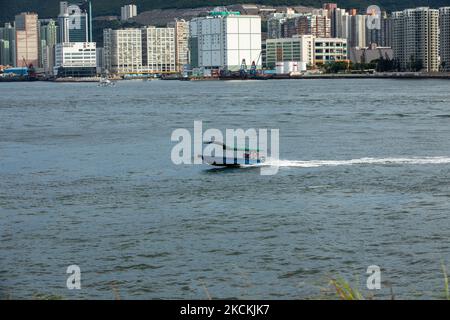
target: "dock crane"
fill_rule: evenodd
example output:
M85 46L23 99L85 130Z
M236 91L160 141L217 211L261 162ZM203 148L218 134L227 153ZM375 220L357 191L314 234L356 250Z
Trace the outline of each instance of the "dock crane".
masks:
M37 75L36 74L36 70L33 65L32 63L28 64L24 56L22 56L22 59L23 67L27 68L27 73L29 78L31 79L35 79Z

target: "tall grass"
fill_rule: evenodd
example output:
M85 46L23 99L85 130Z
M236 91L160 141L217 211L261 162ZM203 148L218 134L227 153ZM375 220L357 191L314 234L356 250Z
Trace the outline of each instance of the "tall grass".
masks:
M348 282L341 278L337 278L339 279L333 279L329 282L334 288L338 297L342 300L365 300L365 299L361 293L356 289L351 287L351 286Z
M449 283L448 277L445 265L442 262L442 269L444 277L444 285L445 299L450 300Z

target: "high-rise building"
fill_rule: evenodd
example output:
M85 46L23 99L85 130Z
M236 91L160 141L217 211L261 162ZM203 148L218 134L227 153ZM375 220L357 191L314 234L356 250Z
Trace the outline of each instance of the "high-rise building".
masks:
M39 65L39 40L38 19L38 15L34 13L22 13L15 16L16 42L16 66L25 66L31 64L36 67Z
M191 20L190 25L191 44L196 41L196 51L191 50L191 64L195 67L194 61L198 63L198 67L208 69L217 69L222 68L231 71L239 70L243 61L249 65L254 62L257 66L261 66L261 17L254 15L242 15L238 12L212 12L208 17L198 17Z
M96 43L90 42L77 42L69 43L63 43L57 44L55 48L55 69L54 74L60 77L90 77L95 76L97 72L96 55Z
M394 12L392 15L393 21L393 40L392 47L394 51L395 58L399 61L400 68L404 70L418 71L435 72L439 70L439 10L426 7L421 7L414 9L407 9L403 11Z
M393 39L392 40L393 35L392 26L393 26L392 22L392 18L387 16L388 15L384 15L381 19L380 28L380 37L379 42L378 44L383 47L392 47L392 43Z
M15 45L16 41L15 28L9 23L5 23L4 27L0 27L0 65L8 66L15 66L16 62L16 47Z
M142 73L143 69L142 48L142 30L135 28L129 28L120 30L104 29L104 44L103 48L104 52L104 60L105 68L110 72L116 74L135 74Z
M361 15L355 14L357 15L351 15L350 18L350 25L348 37L347 36L348 42L348 46L351 47L365 47L366 45L366 22L367 16L365 15Z
M137 6L132 4L128 5L126 5L122 7L121 8L121 21L126 21L136 16L137 16Z
M2 39L0 39L0 64L1 66L5 66L12 65L10 59L10 42L6 40Z
M343 38L348 38L349 36L350 21L350 17L348 13L347 13L345 9L335 8L331 13L331 35L332 37Z
M40 28L40 64L46 73L52 73L55 63L55 46L57 43L59 28L54 20L50 20L45 22L41 21Z
M173 22L168 24L168 27L173 27L175 31L175 51L176 63L177 71L179 72L183 71L183 66L189 64L189 22L182 19L177 19Z
M142 58L143 72L146 73L162 74L167 73L172 73L176 72L175 30L174 28L159 28L152 26L148 27L142 28L142 51L143 49Z
M443 7L439 9L439 15L440 19L439 23L440 27L440 58L441 70L446 71L450 71L450 7Z
M152 26L140 28L130 28L118 30L104 29L104 44L103 48L104 54L104 66L110 73L126 75L139 74L158 74L173 73L177 71L176 67L175 32L175 28L159 28Z
M66 1L60 2L60 12L58 17L58 21L60 33L59 39L61 43L68 42L91 42L93 37L92 34L92 8L91 1L85 0L83 1L74 3L70 3Z
M283 25L287 19L290 19L301 16L301 14L296 13L290 10L285 11L287 12L277 12L270 15L267 20L267 39L273 39L286 37L284 36Z
M325 15L318 15L308 14L292 18L287 19L283 26L283 37L289 38L295 35L312 35L318 37L331 37L331 20Z

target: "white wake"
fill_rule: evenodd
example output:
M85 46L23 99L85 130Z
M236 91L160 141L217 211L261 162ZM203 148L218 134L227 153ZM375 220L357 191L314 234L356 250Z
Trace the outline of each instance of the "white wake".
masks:
M292 160L283 160L269 159L263 164L265 165L283 167L298 167L309 168L327 166L339 166L362 165L412 165L435 164L450 164L450 157L412 157L410 158L363 158L347 160L308 160L304 161Z

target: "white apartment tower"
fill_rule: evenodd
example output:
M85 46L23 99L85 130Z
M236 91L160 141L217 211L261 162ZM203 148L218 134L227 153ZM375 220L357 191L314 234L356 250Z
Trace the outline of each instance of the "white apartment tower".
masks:
M132 4L128 5L126 5L122 7L121 8L121 21L126 21L136 16L137 16L137 6Z
M439 10L426 7L421 7L414 9L406 9L406 10L392 13L393 23L393 41L392 46L395 58L399 60L400 66L403 70L435 72L439 71Z
M190 22L190 30L192 43L191 60L193 67L198 67L208 69L217 69L221 68L233 71L239 70L241 65L244 60L248 66L253 62L260 67L262 62L261 55L261 20L260 16L254 15L241 15L237 12L212 12L210 16L195 18Z
M155 73L157 74L172 73L176 72L175 37L175 28L159 28L152 26L150 27L146 27L142 29L142 64L144 73Z
M105 68L110 72L116 74L133 74L142 73L143 62L142 57L142 33L141 29L131 28L118 30L106 29L104 31L104 60Z
M168 27L173 27L175 31L175 47L176 67L178 72L182 72L185 65L189 64L189 22L182 19L177 19L173 22L168 24Z
M450 71L450 7L443 7L439 9L439 13L440 21L439 19L440 31L440 60L441 58L440 64L442 71Z

